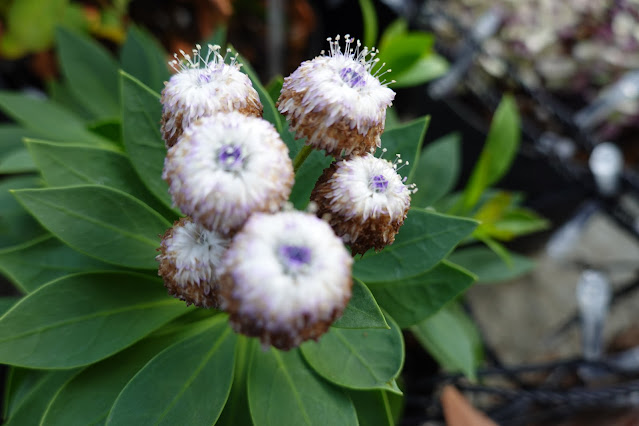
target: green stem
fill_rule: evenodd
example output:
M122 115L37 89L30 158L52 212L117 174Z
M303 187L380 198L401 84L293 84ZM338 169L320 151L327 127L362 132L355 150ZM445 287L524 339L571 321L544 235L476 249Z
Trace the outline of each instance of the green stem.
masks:
M293 161L294 172L297 172L307 158L310 154L312 152L313 148L310 146L305 145L302 148L295 157Z

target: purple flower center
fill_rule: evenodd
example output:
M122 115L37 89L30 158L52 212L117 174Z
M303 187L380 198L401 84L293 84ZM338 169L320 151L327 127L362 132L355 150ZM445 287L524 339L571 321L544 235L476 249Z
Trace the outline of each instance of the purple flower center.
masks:
M283 245L279 247L279 255L285 267L288 271L295 272L301 268L309 264L311 260L311 251L308 247L291 245Z
M205 70L204 70L198 74L198 82L201 84L206 84L210 82L211 78L211 77L207 71Z
M371 180L371 184L370 185L371 189L377 193L382 193L386 191L388 187L388 181L382 174L374 176Z
M242 162L241 148L231 145L227 145L223 146L219 152L218 158L219 162L224 169L228 171L234 170L241 166Z
M352 88L361 87L365 85L364 77L361 74L349 67L341 69L340 74L339 74L342 80L346 83Z

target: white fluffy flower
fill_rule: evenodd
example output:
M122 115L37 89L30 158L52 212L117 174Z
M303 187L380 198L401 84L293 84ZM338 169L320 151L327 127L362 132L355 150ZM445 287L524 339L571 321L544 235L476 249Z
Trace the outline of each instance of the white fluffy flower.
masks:
M164 166L163 177L169 185L169 190L176 205L186 214L209 229L217 231L228 236L238 230L253 212L276 212L289 197L294 179L292 163L288 154L288 149L273 126L262 118L248 117L237 112L217 114L203 118L187 129L178 144L169 149Z
M318 149L325 149L327 153L336 156L360 155L367 152L373 152L380 144L380 136L384 128L386 108L392 104L395 93L378 80L378 73L373 70L378 61L374 57L378 51L370 51L365 46L362 50L358 39L354 50L352 44L354 40L347 35L343 53L339 44L339 35L334 42L329 37L330 49L329 56L320 56L302 63L289 77L285 78L278 104L278 109L289 121L291 128L299 138L307 137L306 143Z
M329 222L337 235L341 236L345 243L349 244L353 253L363 253L371 248L379 250L392 243L407 214L411 199L410 194L415 191L414 186L406 186L396 169L398 164L367 154L367 155L337 162L326 169L318 181L311 195L311 200L317 204L319 217L327 215Z
M178 72L165 84L161 100L163 106L162 125L162 132L167 148L175 144L185 129L197 119L219 112L237 111L247 115L261 117L262 113L262 107L259 96L246 75L239 71L241 65L237 63L235 56L227 65L225 57L221 56L219 52L220 46L209 46L209 54L202 57L199 44L193 51L193 58L188 54L181 52L185 61L179 62L177 58L170 63Z
M173 227L169 228L163 237L159 251L162 253L155 258L160 262L158 273L163 279L165 286L170 294L190 304L207 308L217 308L218 304L217 287L222 257L228 246L229 240L220 236L218 233L207 230L187 217L175 222Z
M319 338L342 312L350 299L352 282L351 277L352 259L340 240L325 222L310 214L294 211L286 211L274 215L256 214L249 219L244 227L234 238L224 258L220 292L221 305L230 315L230 323L236 331L252 336L259 337L263 345L270 345L287 350L306 340Z

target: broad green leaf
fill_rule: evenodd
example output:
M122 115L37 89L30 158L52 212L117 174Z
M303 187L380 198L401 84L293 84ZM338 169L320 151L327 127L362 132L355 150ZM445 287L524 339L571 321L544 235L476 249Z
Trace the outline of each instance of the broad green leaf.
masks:
M321 426L332 425L349 426L358 424L354 406L344 391L328 383L314 373L302 360L299 350L295 349L285 352L271 348L267 352L255 351L249 370L247 382L250 411L255 426L271 425L286 426Z
M53 101L40 99L27 95L8 92L0 92L0 109L30 131L46 137L51 140L89 144L89 145L109 148L113 147L113 143L87 130L82 120Z
M139 274L116 272L101 272L71 275L54 281L29 294L0 318L0 362L12 365L34 368L70 368L90 364L105 358L129 346L169 321L185 313L186 309L183 303L167 296L160 279Z
M72 92L67 82L52 79L46 82L47 92L51 100L75 115L77 119L81 119L87 121L93 120L94 117L90 111L85 108Z
M396 425L393 415L390 398L401 398L401 396L393 394L387 391L381 390L368 390L364 391L350 390L349 395L354 404L357 411L359 426L392 426Z
M392 129L401 125L401 122L397 110L391 106L391 107L387 108L386 113L385 126L385 130L386 132Z
M28 151L23 147L4 153L2 157L0 157L0 174L7 174L20 173L33 172L37 170L35 165Z
M459 177L461 162L460 135L457 133L451 133L427 145L422 152L410 182L417 184L418 191L411 195L411 205L417 207L429 207L451 191L455 186Z
M45 414L42 424L49 426L65 426L74 424L91 425L104 425L110 410L121 391L139 370L143 368L148 361L167 347L182 339L179 333L173 332L153 335L137 343L133 346L103 361L89 366L62 387Z
M120 58L123 70L140 81L154 91L159 92L164 88L164 82L168 81L170 77L168 65L168 56L154 38L141 28L131 25L128 30L127 37L120 53Z
M378 253L368 253L354 263L353 270L353 275L367 284L400 280L419 275L427 271L448 255L457 244L471 233L477 225L475 221L464 218L443 215L420 209L412 208L409 213L393 244Z
M122 133L122 125L119 116L118 118L92 122L89 126L89 130L115 143L118 147L118 149L123 146Z
M301 352L308 363L316 372L327 380L340 386L355 389L393 389L390 383L399 375L404 361L404 344L400 329L391 317L386 317L391 329L377 329L353 330L333 328L320 338L318 342L310 341L300 345Z
M411 181L416 169L416 165L419 158L424 137L430 121L430 116L425 116L412 121L409 123L391 129L383 133L381 137L382 143L382 147L387 149L387 152L382 155L390 161L395 161L396 154L400 154L403 164L409 163L399 173L406 176L408 181Z
M61 240L76 250L109 263L133 268L148 269L156 269L158 264L155 260L156 250L159 246L159 238L172 224L140 201L121 191L98 185L83 185L61 188L31 189L12 191L20 202L41 224Z
M333 323L333 327L350 329L367 328L381 328L388 329L389 327L371 291L360 281L355 278L353 280L352 295L351 299L342 316Z
M523 208L513 208L504 213L500 218L493 222L482 223L479 228L482 232L496 239L503 241L509 241L517 237L547 229L551 225L548 221L529 209Z
M464 193L461 205L462 212L469 212L479 200L484 190L498 181L509 169L518 150L520 138L520 120L515 100L507 94L502 99L494 115L485 145L477 163L474 168Z
M378 27L377 16L374 5L372 0L359 0L359 4L362 16L363 25L364 29L364 45L370 47L374 46L376 42L378 34Z
M119 116L120 110L118 82L118 65L108 51L89 37L64 28L57 28L56 33L56 41L58 57L62 72L70 89L78 101L84 105L87 110L91 111L95 118L113 118Z
M11 297L3 296L5 297L0 297L0 316L4 315L11 307L17 303L20 299L19 297Z
M430 34L423 32L407 32L402 34L396 34L391 37L386 37L380 48L379 58L381 63L386 63L385 69L392 69L391 74L383 77L401 82L401 75L408 72L422 59L432 54L434 41L434 37Z
M19 125L2 123L0 126L0 147L3 153L10 152L17 149L24 148L23 138L35 136L37 133L20 126Z
M449 260L467 269L478 276L478 283L495 283L514 279L523 275L531 271L536 263L532 259L510 252L510 265L505 262L493 251L485 247L478 246L457 250L449 256Z
M159 95L128 74L121 72L121 85L123 105L123 113L122 117L124 145L136 172L150 191L168 207L172 206L171 198L168 192L168 186L162 178L162 174L166 152L165 144L160 133L160 122L162 114L162 108Z
M0 182L0 249L2 249L20 244L47 233L15 199L9 191L15 189L32 188L41 186L41 179L31 176L21 176L4 179Z
M421 57L410 67L406 69L401 73L393 73L389 76L397 81L392 84L393 88L399 88L410 87L420 85L442 76L448 71L449 67L448 63L445 58L431 51Z
M385 283L378 283L369 285L371 290L383 309L389 313L402 329L416 324L433 314L465 292L474 283L475 277L453 264L443 261L424 274L404 280Z
M230 390L233 377L233 371L236 337L221 316L209 329L192 337L171 346L152 359L126 386L119 395L107 419L106 425L171 425L208 426L214 424L222 411Z
M25 292L32 292L44 284L53 280L73 273L112 269L113 266L94 259L76 251L50 235L45 235L27 243L5 249L0 251L0 271L19 288Z
M128 157L120 152L81 145L65 144L34 140L27 140L26 143L46 182L50 187L90 184L102 185L121 190L139 199L166 217L173 218L179 217L179 213L170 210L154 196L151 194L135 172Z
M441 310L436 314L414 326L410 328L417 339L432 356L437 360L441 367L448 371L455 372L461 372L472 380L476 379L475 372L482 358L482 352L481 337L473 322L457 304L452 304Z
M247 378L249 366L251 365L252 357L256 350L259 350L256 339L250 339L242 335L237 335L237 345L236 350L233 382L230 393L225 406L216 425L221 426L252 425L248 401L247 388Z
M15 380L19 383L12 383L8 401L8 419L2 424L6 426L39 426L45 411L59 389L69 380L80 371L78 369L54 371L46 371L19 369L15 369L11 380Z

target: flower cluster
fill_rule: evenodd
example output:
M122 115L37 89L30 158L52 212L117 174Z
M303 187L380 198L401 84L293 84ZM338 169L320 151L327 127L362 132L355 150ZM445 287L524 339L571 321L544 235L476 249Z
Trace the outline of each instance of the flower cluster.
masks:
M354 255L372 248L379 250L392 242L407 213L413 188L406 185L396 171L401 159L393 163L370 154L379 146L387 109L395 94L378 79L379 70L371 74L376 54L356 44L347 36L345 52L340 51L339 36L331 45L330 54L304 63L285 82L278 105L290 120L291 127L298 137L308 137L307 144L338 157L338 161L325 170L312 193L316 214L292 210L288 203L294 181L294 172L288 149L273 126L261 117L261 106L249 79L241 73L235 57L229 66L214 45L203 58L199 46L194 51L194 59L184 53L184 63L172 62L177 72L167 84L162 96L163 108L162 130L168 150L165 160L163 175L174 203L187 217L178 220L164 235L159 250L159 271L170 294L196 306L220 309L228 312L230 325L238 332L259 338L263 345L287 350L309 339L318 339L343 312L351 296L351 275L352 257L343 243L349 244Z
M305 62L285 80L277 108L289 119L292 129L298 138L307 138L306 144L337 157L337 161L323 172L311 195L311 199L318 207L318 216L326 218L336 232L351 248L352 254L362 254L372 248L379 250L392 243L407 214L410 204L410 194L416 188L406 186L397 172L397 164L371 155L381 144L381 135L384 129L386 109L390 105L396 94L378 79L383 65L375 70L377 51L362 46L346 34L344 51L341 47L339 35L334 41L329 37L330 50L328 56L320 56Z

